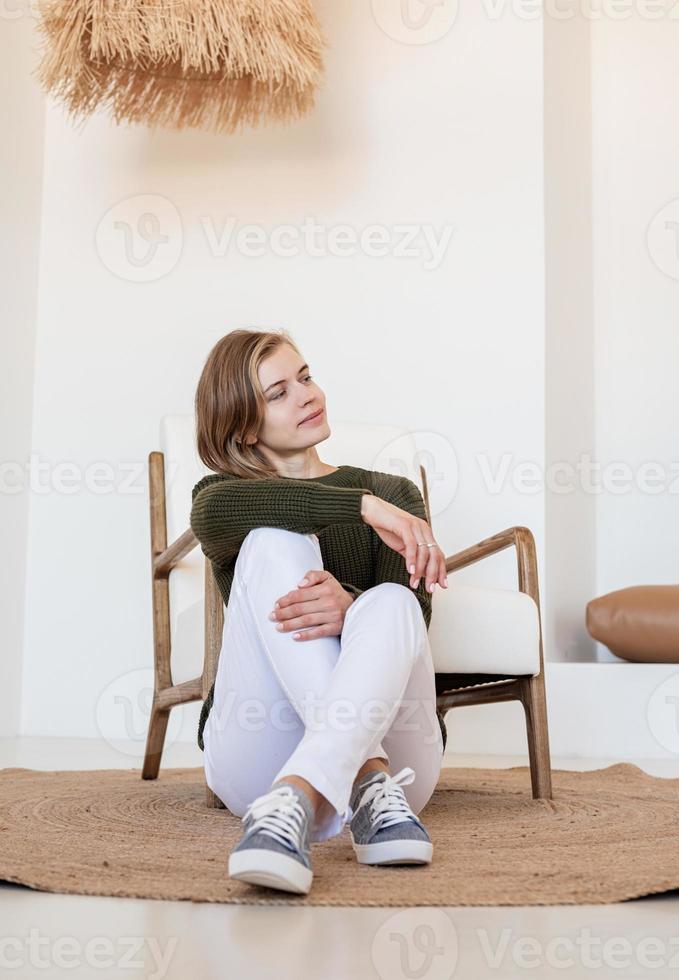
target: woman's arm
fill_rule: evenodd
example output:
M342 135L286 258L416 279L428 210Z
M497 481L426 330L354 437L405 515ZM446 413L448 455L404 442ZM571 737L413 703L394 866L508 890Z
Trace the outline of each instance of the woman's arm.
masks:
M376 584L387 581L398 582L411 590L410 579L402 556L387 546L377 535L378 548L375 571ZM418 487L409 479L401 477L394 484L394 489L391 493L376 492L395 505L426 521L426 512L423 499ZM432 594L426 591L426 579L422 576L417 588L413 591L421 607L427 630L430 626L432 606ZM447 744L447 731L444 712L436 705L436 715L442 737L443 751L445 752Z
M372 492L368 488L340 487L289 478L245 479L222 477L217 474L210 474L194 486L190 525L200 544L203 552L214 564L223 565L237 554L244 539L252 528L265 526L282 528L302 533L319 533L329 526L362 524L361 501L363 494Z
M427 592L425 577L421 577L417 589L411 589L410 578L403 556L392 549L377 536L378 548L375 566L375 584L389 581L401 584L413 591L420 604L427 628L430 626L432 603L432 594ZM422 495L414 482L404 477L395 477L381 488L375 487L377 495L398 507L426 521L426 512Z

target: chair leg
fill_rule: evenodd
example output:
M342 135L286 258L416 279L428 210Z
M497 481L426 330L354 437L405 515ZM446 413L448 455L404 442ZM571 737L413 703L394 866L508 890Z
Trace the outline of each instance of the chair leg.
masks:
M225 805L223 802L206 784L206 805L208 808L225 809Z
M156 571L154 563L157 556L163 553L167 547L167 534L164 453L154 451L149 454L148 463L151 551L152 611L154 658L154 700L151 710L142 775L143 779L155 779L158 775L169 717L169 707L158 708L156 702L159 693L172 686L171 667L171 644L169 590L168 574L160 574Z
M151 712L145 750L142 772L142 779L156 779L158 776L163 749L169 718L170 708L160 709L153 705Z
M544 674L524 679L522 683L522 702L525 710L532 791L533 798L552 799L551 765L549 743Z
M203 686L202 693L203 699L207 698L212 684L215 681L220 654L224 621L224 604L215 580L210 561L206 556L204 568L205 626L205 643L203 673L202 682ZM206 804L208 808L226 808L221 800L209 787L206 782L205 786L206 794Z

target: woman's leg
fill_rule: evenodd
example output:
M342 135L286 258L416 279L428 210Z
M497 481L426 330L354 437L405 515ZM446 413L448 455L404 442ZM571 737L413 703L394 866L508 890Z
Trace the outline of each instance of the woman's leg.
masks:
M282 657L288 658L287 673L291 677L295 664L300 676L294 690L302 689L302 681L322 690L340 654L340 637L333 636L300 643L277 631L268 616L277 598L295 588L302 575L311 568L324 568L317 537L274 528L258 528L249 533L242 544L236 564L225 620L213 702L204 731L204 764L207 784L234 814L241 817L252 800L270 789L275 777L305 733L304 722L292 702L289 691L281 685L275 663ZM328 803L318 808L317 817L332 837L342 829L342 822Z
M425 624L415 595L407 587L388 582L366 591L347 610L342 637L325 637L295 642L290 633L279 633L268 616L277 597L293 589L306 570L323 567L318 538L274 528L257 528L246 537L237 560L224 633L224 645L215 686L215 701L204 732L207 783L234 813L242 814L250 801L286 775L302 776L330 802L319 818L312 840L324 840L339 833L349 815L348 801L356 772L368 758L384 758L393 767L409 764L416 770L416 780L404 789L413 811L419 812L433 792L441 769L442 741L436 716L434 675ZM250 700L249 715L243 710Z
M274 779L298 773L320 790L344 822L351 817L349 801L355 775L364 760L376 757L385 758L392 774L408 764L416 772L413 783L402 787L409 803L416 815L424 808L439 781L443 751L442 736L436 713L435 678L427 632L420 605L411 589L391 581L364 591L347 610L341 640L341 653L322 695L318 697L320 719L314 727L307 725L302 739Z

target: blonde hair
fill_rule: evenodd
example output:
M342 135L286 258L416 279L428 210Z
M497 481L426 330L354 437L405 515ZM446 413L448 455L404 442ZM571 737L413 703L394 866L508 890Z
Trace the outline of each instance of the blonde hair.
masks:
M266 400L258 377L259 364L282 345L287 344L301 356L299 349L286 330L263 331L237 329L222 337L211 350L204 365L196 390L195 401L196 445L199 457L205 466L218 473L244 478L266 478L280 475L256 444L247 444L247 436L258 436L264 421Z

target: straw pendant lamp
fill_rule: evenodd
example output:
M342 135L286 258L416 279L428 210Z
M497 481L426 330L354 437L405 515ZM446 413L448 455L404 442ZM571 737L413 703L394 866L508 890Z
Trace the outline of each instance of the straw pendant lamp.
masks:
M38 28L44 39L44 52L36 74L44 89L63 102L72 117L87 116L101 107L109 110L117 123L125 121L174 129L190 127L226 132L272 119L286 122L301 116L313 108L315 92L323 70L322 51L326 45L310 0L37 0Z

